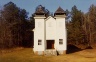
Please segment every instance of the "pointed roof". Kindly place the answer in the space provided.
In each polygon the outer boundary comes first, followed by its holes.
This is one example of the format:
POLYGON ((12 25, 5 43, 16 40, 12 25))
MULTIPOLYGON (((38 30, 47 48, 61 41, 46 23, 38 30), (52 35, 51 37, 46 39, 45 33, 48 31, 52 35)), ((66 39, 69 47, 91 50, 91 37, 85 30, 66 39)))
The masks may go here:
POLYGON ((39 10, 35 11, 35 13, 46 13, 41 9, 37 9, 39 10))
POLYGON ((35 13, 45 13, 45 12, 42 7, 43 6, 39 6, 36 10, 35 13))
POLYGON ((63 9, 60 7, 54 12, 57 13, 65 13, 63 9))

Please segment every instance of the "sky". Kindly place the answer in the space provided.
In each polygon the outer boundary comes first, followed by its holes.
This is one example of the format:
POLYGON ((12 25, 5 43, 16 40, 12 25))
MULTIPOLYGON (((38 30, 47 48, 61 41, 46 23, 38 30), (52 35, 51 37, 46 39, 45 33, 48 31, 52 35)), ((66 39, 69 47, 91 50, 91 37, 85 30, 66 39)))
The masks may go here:
POLYGON ((57 9, 59 6, 65 10, 68 9, 70 12, 71 10, 71 8, 75 5, 76 5, 78 9, 86 13, 88 10, 91 4, 92 6, 92 4, 96 5, 96 0, 0 0, 0 7, 2 8, 4 4, 5 4, 11 1, 17 5, 19 7, 23 9, 27 9, 25 10, 30 13, 29 14, 28 16, 30 17, 35 11, 35 9, 38 5, 42 5, 43 6, 51 12, 53 12, 54 13, 57 9))

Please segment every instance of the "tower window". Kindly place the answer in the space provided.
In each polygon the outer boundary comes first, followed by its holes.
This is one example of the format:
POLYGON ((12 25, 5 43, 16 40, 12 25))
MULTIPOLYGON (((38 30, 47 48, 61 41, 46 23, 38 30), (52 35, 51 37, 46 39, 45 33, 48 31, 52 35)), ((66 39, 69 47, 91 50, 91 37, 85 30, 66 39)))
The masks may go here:
POLYGON ((38 40, 38 45, 42 45, 42 40, 38 40))
POLYGON ((59 44, 62 45, 63 43, 63 39, 59 39, 59 44))

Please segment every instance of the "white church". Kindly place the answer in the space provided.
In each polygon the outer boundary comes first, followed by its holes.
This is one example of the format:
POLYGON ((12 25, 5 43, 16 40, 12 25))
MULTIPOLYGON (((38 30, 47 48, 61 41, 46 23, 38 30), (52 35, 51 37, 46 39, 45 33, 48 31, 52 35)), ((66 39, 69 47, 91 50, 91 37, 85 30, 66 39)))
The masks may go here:
POLYGON ((50 50, 54 50, 58 52, 58 54, 66 54, 67 46, 67 38, 66 29, 65 20, 66 14, 62 8, 60 7, 55 11, 54 16, 50 16, 46 17, 46 15, 43 10, 39 8, 35 13, 35 18, 34 16, 35 22, 35 27, 33 31, 34 31, 34 46, 33 50, 35 54, 42 55, 43 55, 47 52, 46 51, 50 50))

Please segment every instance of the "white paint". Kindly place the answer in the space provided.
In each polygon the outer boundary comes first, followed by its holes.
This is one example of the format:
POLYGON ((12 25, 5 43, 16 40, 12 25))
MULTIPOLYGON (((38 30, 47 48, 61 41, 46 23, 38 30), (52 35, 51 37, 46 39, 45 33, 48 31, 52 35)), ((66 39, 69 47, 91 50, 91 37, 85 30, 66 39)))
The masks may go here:
POLYGON ((49 16, 45 21, 46 21, 46 40, 55 40, 56 36, 56 21, 53 17, 49 16), (51 23, 51 27, 50 25, 51 23))
POLYGON ((34 37, 34 51, 44 51, 45 49, 45 44, 44 41, 45 43, 45 38, 44 34, 45 28, 44 23, 45 25, 45 21, 44 18, 46 17, 35 17, 35 24, 34 37), (38 45, 38 41, 39 39, 42 40, 42 45, 38 45), (39 28, 38 24, 41 23, 39 28))
POLYGON ((45 51, 46 49, 47 43, 46 45, 46 40, 55 40, 54 46, 55 48, 55 50, 59 51, 63 51, 67 49, 66 45, 67 47, 67 41, 66 37, 67 39, 66 34, 66 30, 65 21, 65 17, 54 17, 54 18, 50 16, 49 17, 45 19, 45 17, 33 17, 35 18, 35 22, 34 37, 34 52, 37 51, 45 51), (41 39, 42 41, 42 45, 38 45, 38 39, 41 39), (63 39, 63 43, 61 46, 59 43, 59 39, 63 39))

